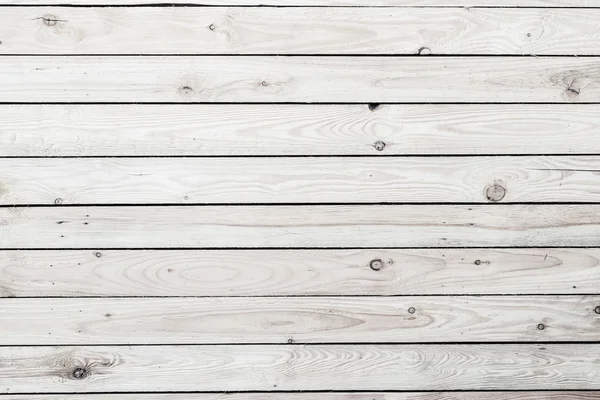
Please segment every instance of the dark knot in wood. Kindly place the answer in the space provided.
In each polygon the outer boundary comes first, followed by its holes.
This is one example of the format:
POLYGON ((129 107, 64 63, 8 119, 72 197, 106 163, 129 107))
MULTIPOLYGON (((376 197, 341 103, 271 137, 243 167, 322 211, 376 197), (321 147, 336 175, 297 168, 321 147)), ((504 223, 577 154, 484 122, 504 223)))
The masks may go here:
POLYGON ((543 324, 538 324, 537 326, 538 330, 543 330, 545 329, 545 325, 543 324))
POLYGON ((63 202, 64 201, 60 198, 56 198, 54 202, 57 205, 61 205, 63 202))
POLYGON ((600 306, 596 306, 594 310, 596 314, 600 314, 600 306))
POLYGON ((426 47, 421 47, 420 49, 419 47, 418 54, 421 55, 430 55, 432 52, 430 48, 426 47))
POLYGON ((496 202, 500 201, 505 197, 506 191, 504 187, 498 184, 496 184, 489 186, 486 190, 486 196, 488 200, 492 202, 496 202))
POLYGON ((213 31, 217 28, 216 27, 214 24, 210 24, 209 27, 210 30, 213 31))
POLYGON ((100 258, 102 255, 102 253, 100 252, 95 252, 94 255, 98 258, 100 258))
POLYGON ((73 370, 72 375, 73 378, 78 380, 86 378, 89 374, 89 372, 84 368, 78 367, 73 370))
POLYGON ((379 105, 381 104, 375 103, 370 103, 369 105, 368 103, 368 108, 370 111, 374 111, 381 106, 379 105))
POLYGON ((376 141, 373 145, 374 148, 378 151, 382 151, 384 150, 386 146, 385 142, 381 141, 376 141))
POLYGON ((383 263, 381 259, 375 259, 370 262, 370 268, 373 270, 377 271, 379 270, 383 267, 383 263))
POLYGON ((414 307, 410 307, 408 310, 409 315, 410 314, 414 314, 416 310, 414 307))

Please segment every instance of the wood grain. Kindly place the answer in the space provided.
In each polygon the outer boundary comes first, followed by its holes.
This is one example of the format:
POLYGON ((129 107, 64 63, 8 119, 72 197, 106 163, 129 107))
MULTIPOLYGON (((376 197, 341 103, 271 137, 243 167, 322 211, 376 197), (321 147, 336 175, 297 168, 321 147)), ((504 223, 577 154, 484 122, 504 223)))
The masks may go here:
POLYGON ((0 58, 2 101, 42 103, 53 102, 251 102, 400 102, 457 102, 461 103, 480 102, 540 102, 547 103, 600 102, 600 58, 506 57, 334 57, 300 56, 296 57, 246 56, 201 57, 187 56, 174 57, 162 56, 141 57, 131 56, 7 56, 0 58))
POLYGON ((14 299, 3 302, 0 323, 2 330, 0 345, 177 344, 241 344, 330 343, 499 342, 600 341, 600 316, 594 309, 600 306, 600 295, 594 296, 526 296, 464 297, 450 296, 378 297, 271 297, 182 298, 26 299, 14 299))
POLYGON ((452 54, 481 54, 599 55, 600 51, 600 9, 587 9, 435 8, 334 8, 312 7, 272 8, 264 7, 182 8, 164 7, 136 8, 2 7, 0 11, 0 54, 373 54, 452 54))
POLYGON ((53 248, 197 248, 362 247, 479 247, 499 246, 562 247, 578 246, 597 247, 600 243, 600 205, 437 205, 269 206, 181 206, 159 207, 146 206, 46 207, 0 207, 0 242, 4 249, 53 248))
MULTIPOLYGON (((27 395, 27 400, 312 400, 316 398, 326 400, 481 400, 482 392, 364 392, 334 393, 330 392, 292 393, 267 393, 148 393, 126 394, 72 394, 54 395, 50 394, 38 395, 27 395)), ((600 399, 600 392, 586 391, 554 391, 522 392, 517 391, 513 392, 485 392, 485 398, 489 400, 595 400, 600 399)), ((5 395, 2 400, 24 400, 23 395, 5 395)))
POLYGON ((383 104, 371 111, 367 105, 268 105, 264 104, 140 105, 45 105, 0 105, 0 156, 68 156, 211 155, 397 155, 466 154, 600 154, 600 142, 598 138, 600 105, 584 104, 568 107, 558 104, 391 105, 383 104), (379 140, 386 144, 381 151, 375 148, 379 140))
POLYGON ((223 250, 216 251, 174 250, 101 250, 0 251, 0 297, 145 296, 268 296, 343 295, 522 294, 576 294, 597 293, 600 286, 600 249, 473 249, 333 250, 223 250))
MULTIPOLYGON (((451 1, 445 0, 377 0, 373 1, 361 0, 241 0, 198 0, 191 2, 187 0, 174 0, 168 4, 185 6, 186 7, 207 5, 216 6, 316 6, 324 7, 339 6, 354 6, 369 7, 374 6, 397 7, 434 7, 438 6, 447 7, 548 7, 556 8, 569 7, 575 8, 584 7, 599 7, 600 3, 596 0, 455 0, 451 1)), ((65 0, 12 0, 0 4, 13 5, 65 5, 65 0)), ((163 0, 146 0, 142 3, 137 0, 119 0, 118 5, 159 4, 164 6, 163 0)), ((87 5, 108 5, 104 0, 73 0, 68 3, 76 6, 87 5)))
POLYGON ((0 205, 54 204, 57 198, 62 198, 62 204, 191 204, 302 203, 418 203, 569 202, 600 202, 600 157, 463 157, 353 158, 172 158, 64 159, 0 159, 0 205))
POLYGON ((5 393, 30 392, 34 386, 38 393, 57 393, 115 391, 226 391, 345 390, 507 390, 533 390, 600 389, 600 372, 598 368, 600 344, 495 344, 491 345, 361 345, 199 346, 43 347, 0 347, 0 373, 1 391, 5 393))

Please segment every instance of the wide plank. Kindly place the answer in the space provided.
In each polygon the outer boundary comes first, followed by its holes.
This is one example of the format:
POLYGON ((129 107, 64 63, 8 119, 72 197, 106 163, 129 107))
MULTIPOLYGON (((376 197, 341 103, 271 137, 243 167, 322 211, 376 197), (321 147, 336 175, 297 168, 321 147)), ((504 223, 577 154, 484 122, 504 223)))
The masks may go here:
POLYGON ((600 157, 491 157, 323 158, 148 158, 0 159, 0 205, 52 205, 59 197, 62 204, 236 204, 259 203, 451 203, 600 202, 600 157))
POLYGON ((458 8, 298 7, 185 7, 82 8, 64 7, 0 7, 0 54, 309 54, 442 54, 519 55, 528 54, 551 55, 600 55, 600 9, 486 8, 458 8))
POLYGON ((310 345, 182 346, 0 347, 0 392, 9 393, 56 393, 118 391, 221 391, 390 390, 553 390, 600 389, 599 344, 580 344, 397 345, 310 345))
MULTIPOLYGON (((125 394, 69 394, 55 395, 51 394, 37 395, 27 395, 27 400, 312 400, 316 398, 324 400, 481 400, 482 392, 468 392, 463 392, 351 392, 317 392, 303 393, 299 392, 283 393, 239 393, 147 393, 125 394)), ((488 400, 600 400, 600 392, 583 391, 508 391, 506 392, 486 392, 484 397, 488 400)), ((2 400, 24 400, 23 395, 5 395, 2 400)))
POLYGON ((0 308, 1 345, 76 345, 101 344, 110 345, 133 344, 253 344, 316 343, 513 342, 600 341, 600 295, 590 296, 467 296, 347 297, 247 297, 189 298, 17 299, 5 300, 0 308))
POLYGON ((359 295, 379 296, 394 295, 527 294, 578 294, 597 293, 600 286, 600 248, 566 248, 514 249, 424 249, 322 250, 221 250, 217 251, 187 250, 58 250, 0 251, 0 297, 157 296, 260 296, 359 295))
POLYGON ((499 154, 600 154, 599 124, 600 105, 588 104, 566 107, 560 104, 511 104, 409 105, 325 104, 269 105, 265 104, 137 105, 0 105, 0 157, 125 156, 176 156, 284 155, 380 155, 499 154))
POLYGON ((1 101, 41 103, 56 102, 174 102, 178 103, 201 102, 269 103, 288 102, 387 102, 410 103, 418 102, 499 103, 521 102, 546 103, 600 102, 600 59, 596 57, 420 57, 400 56, 396 57, 242 56, 181 56, 177 57, 161 56, 7 56, 0 58, 1 101))
POLYGON ((493 205, 337 205, 315 206, 174 206, 164 207, 142 206, 26 207, 0 207, 0 242, 3 249, 52 248, 56 249, 81 248, 252 248, 361 247, 521 247, 563 247, 576 246, 597 247, 600 243, 600 205, 493 205))

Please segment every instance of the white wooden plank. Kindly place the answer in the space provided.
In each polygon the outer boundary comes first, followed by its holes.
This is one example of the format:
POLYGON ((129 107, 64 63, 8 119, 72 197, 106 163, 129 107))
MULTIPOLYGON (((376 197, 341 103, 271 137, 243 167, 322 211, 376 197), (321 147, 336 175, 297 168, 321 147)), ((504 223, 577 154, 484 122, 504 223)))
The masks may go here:
POLYGON ((211 7, 207 8, 139 7, 130 8, 2 7, 0 11, 0 54, 421 54, 488 54, 599 55, 600 48, 600 9, 484 8, 363 8, 351 7, 333 8, 311 7, 274 8, 262 7, 211 7))
POLYGON ((0 297, 127 296, 240 296, 333 295, 514 294, 575 294, 596 293, 600 284, 600 249, 414 249, 392 250, 223 250, 219 251, 159 250, 92 250, 0 251, 0 297))
POLYGON ((588 104, 566 107, 560 104, 438 105, 380 105, 371 112, 368 105, 283 105, 245 104, 161 105, 0 105, 0 156, 214 155, 327 155, 512 154, 600 154, 600 142, 598 138, 600 105, 588 104), (386 145, 382 148, 376 144, 380 141, 386 145))
POLYGON ((104 344, 109 345, 132 344, 241 344, 330 343, 498 342, 523 341, 529 342, 574 341, 600 341, 600 300, 598 296, 503 296, 481 297, 474 296, 342 297, 245 297, 193 298, 15 299, 4 301, 0 309, 1 345, 73 345, 104 344))
POLYGON ((388 202, 411 203, 444 202, 448 203, 533 202, 600 202, 600 157, 463 157, 353 158, 171 158, 65 159, 0 159, 0 205, 54 204, 56 198, 62 198, 62 204, 149 204, 172 203, 176 204, 255 203, 367 203, 388 202))
MULTIPOLYGON (((147 393, 125 394, 69 394, 55 395, 51 394, 37 395, 27 395, 26 400, 312 400, 316 398, 324 400, 481 400, 482 392, 345 392, 319 392, 301 393, 297 392, 287 393, 237 393, 147 393)), ((489 400, 595 400, 600 399, 600 393, 591 391, 552 391, 524 392, 515 391, 511 392, 485 392, 485 398, 489 400)), ((24 400, 24 395, 5 395, 2 400, 24 400)))
POLYGON ((5 393, 32 392, 33 388, 39 393, 56 392, 60 393, 112 391, 244 391, 327 390, 527 390, 600 389, 600 371, 597 367, 600 344, 491 344, 487 345, 301 345, 194 346, 48 347, 0 347, 0 380, 3 384, 0 390, 5 393))
POLYGON ((0 207, 0 242, 3 249, 50 248, 92 248, 96 247, 117 248, 192 248, 367 247, 482 247, 496 246, 507 247, 582 246, 597 247, 600 243, 600 205, 410 205, 294 206, 182 206, 160 207, 145 206, 47 207, 0 207))
MULTIPOLYGON (((584 7, 600 7, 598 0, 451 0, 377 0, 372 1, 362 0, 197 0, 193 1, 187 0, 172 0, 169 4, 190 7, 195 5, 226 6, 310 6, 329 7, 333 6, 390 7, 506 7, 571 7, 575 8, 584 7)), ((24 5, 74 5, 78 6, 85 5, 120 5, 167 4, 162 0, 120 0, 116 1, 88 0, 75 0, 67 2, 63 0, 5 0, 1 4, 13 6, 24 5)))
POLYGON ((0 58, 0 82, 2 102, 246 102, 476 102, 600 102, 599 58, 505 57, 348 57, 208 56, 204 57, 182 56, 121 57, 117 56, 8 56, 0 58))

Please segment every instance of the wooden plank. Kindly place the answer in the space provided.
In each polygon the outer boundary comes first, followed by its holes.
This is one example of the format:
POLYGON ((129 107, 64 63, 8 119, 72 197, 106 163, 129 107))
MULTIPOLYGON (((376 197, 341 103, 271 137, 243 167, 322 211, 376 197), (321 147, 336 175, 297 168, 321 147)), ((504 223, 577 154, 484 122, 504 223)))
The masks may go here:
POLYGON ((47 207, 0 207, 0 242, 3 249, 51 248, 268 248, 290 247, 294 248, 317 247, 487 247, 491 246, 512 247, 526 246, 535 247, 563 247, 578 246, 597 247, 600 243, 600 205, 423 205, 239 206, 172 206, 168 207, 134 206, 58 207, 51 210, 47 207))
POLYGON ((481 154, 600 154, 600 142, 598 138, 600 105, 584 104, 568 107, 559 104, 439 105, 381 105, 371 111, 367 105, 266 105, 262 104, 144 105, 46 105, 0 105, 0 156, 45 156, 212 155, 378 155, 481 154), (380 141, 386 145, 382 148, 375 144, 380 141))
MULTIPOLYGON (((148 393, 126 394, 82 394, 54 395, 50 394, 38 395, 27 395, 27 400, 312 400, 316 398, 324 400, 480 400, 482 396, 481 392, 353 392, 347 392, 273 393, 241 393, 148 393)), ((489 400, 600 400, 600 392, 586 391, 553 391, 523 392, 516 391, 512 392, 485 392, 485 398, 489 400)), ((24 400, 23 395, 5 395, 2 400, 24 400)))
POLYGON ((0 347, 0 373, 1 391, 5 393, 31 392, 33 387, 39 393, 55 393, 119 391, 249 391, 324 390, 535 390, 600 389, 600 371, 597 367, 600 344, 572 344, 408 345, 301 345, 193 346, 47 347, 0 347))
POLYGON ((308 54, 481 54, 598 55, 600 51, 600 9, 588 9, 434 8, 280 7, 212 7, 208 8, 138 7, 131 8, 1 7, 0 12, 0 54, 308 54))
POLYGON ((551 102, 564 103, 600 101, 600 58, 504 57, 335 57, 301 56, 296 57, 260 56, 208 56, 204 57, 184 56, 177 57, 161 56, 142 57, 136 56, 8 56, 0 58, 1 102, 29 102, 36 103, 59 102, 274 102, 412 102, 500 102, 551 102))
POLYGON ((186 298, 18 299, 3 302, 0 313, 1 345, 84 345, 101 343, 107 345, 136 344, 232 344, 337 343, 509 342, 600 341, 600 295, 590 296, 467 296, 349 297, 248 297, 186 298))
POLYGON ((226 250, 217 251, 161 250, 41 251, 0 251, 0 297, 127 296, 284 296, 307 295, 367 295, 502 294, 576 294, 597 293, 600 286, 600 249, 543 249, 495 249, 311 250, 226 250))
POLYGON ((168 159, 163 158, 75 159, 0 159, 0 205, 54 204, 56 198, 62 198, 62 204, 183 204, 308 203, 376 203, 380 202, 413 203, 444 202, 448 203, 575 202, 600 202, 600 157, 490 157, 328 158, 191 158, 168 159))

